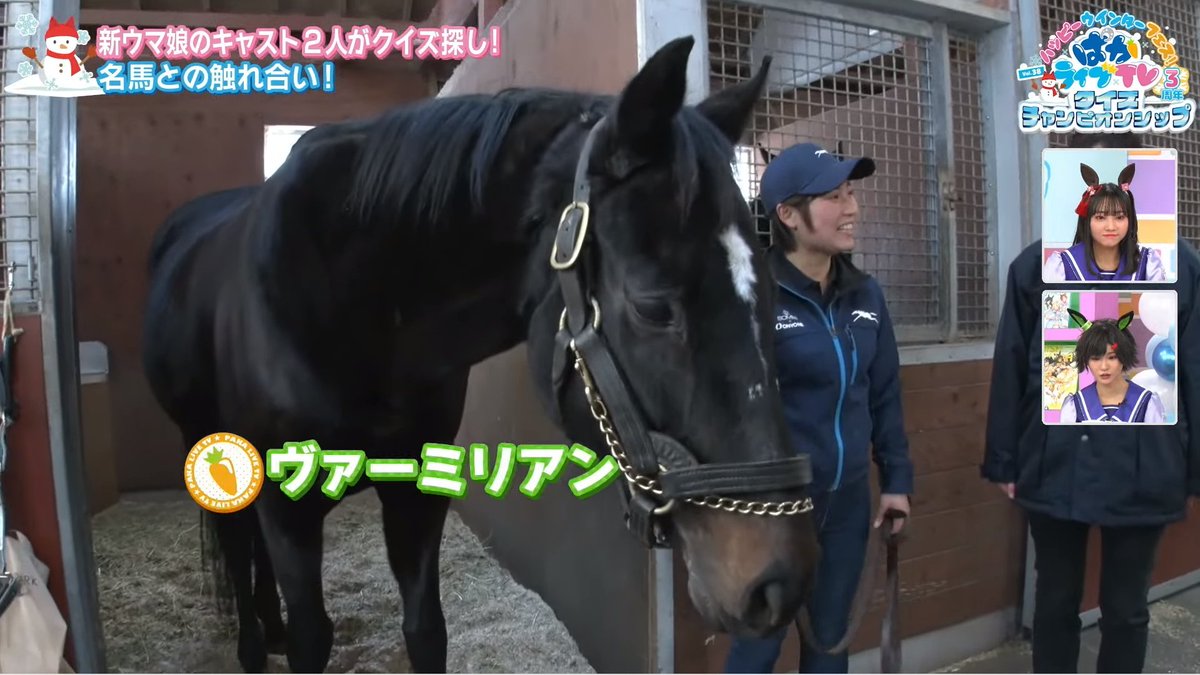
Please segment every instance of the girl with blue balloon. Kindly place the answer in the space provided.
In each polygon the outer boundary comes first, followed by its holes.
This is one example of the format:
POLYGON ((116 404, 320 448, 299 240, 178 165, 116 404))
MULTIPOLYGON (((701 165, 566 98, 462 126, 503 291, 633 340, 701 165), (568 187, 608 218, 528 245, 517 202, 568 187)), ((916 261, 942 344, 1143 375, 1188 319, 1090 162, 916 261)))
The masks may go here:
POLYGON ((1135 366, 1137 350, 1136 341, 1127 329, 1133 318, 1133 312, 1129 312, 1116 319, 1103 319, 1091 321, 1075 309, 1068 309, 1071 318, 1083 331, 1076 345, 1075 359, 1078 372, 1089 370, 1095 381, 1074 394, 1068 395, 1062 404, 1060 422, 1067 423, 1102 422, 1163 424, 1165 419, 1163 402, 1157 394, 1129 380, 1125 374, 1135 366))

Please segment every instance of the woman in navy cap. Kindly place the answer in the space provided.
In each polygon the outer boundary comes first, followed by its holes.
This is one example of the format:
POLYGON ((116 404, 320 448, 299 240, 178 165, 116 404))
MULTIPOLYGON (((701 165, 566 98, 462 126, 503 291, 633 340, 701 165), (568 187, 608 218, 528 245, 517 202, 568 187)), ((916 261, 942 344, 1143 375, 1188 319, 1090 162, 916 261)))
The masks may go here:
MULTIPOLYGON (((818 524, 822 556, 808 605, 814 636, 825 649, 840 641, 847 629, 851 607, 865 560, 871 529, 880 527, 889 509, 908 515, 914 478, 903 422, 897 344, 883 293, 875 279, 851 264, 860 209, 850 182, 871 176, 876 168, 871 158, 842 160, 815 144, 795 144, 770 162, 762 178, 760 198, 772 224, 771 266, 779 287, 775 325, 778 380, 795 450, 812 456, 814 519, 818 524), (873 519, 869 470, 872 458, 878 468, 882 495, 873 519)), ((786 630, 766 639, 735 639, 726 662, 726 672, 773 672, 786 630)), ((847 652, 828 655, 802 645, 799 672, 848 672, 847 652)), ((899 517, 891 525, 898 533, 906 521, 899 517)))

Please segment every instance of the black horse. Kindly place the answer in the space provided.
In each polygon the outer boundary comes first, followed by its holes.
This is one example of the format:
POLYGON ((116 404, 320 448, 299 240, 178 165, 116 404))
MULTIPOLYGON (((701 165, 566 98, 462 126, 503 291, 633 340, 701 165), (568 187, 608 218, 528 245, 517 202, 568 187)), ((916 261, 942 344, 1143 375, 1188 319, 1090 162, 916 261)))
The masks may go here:
MULTIPOLYGON (((264 452, 286 442, 314 438, 325 448, 364 449, 369 457, 418 457, 425 442, 453 443, 462 415, 470 367, 526 341, 537 394, 568 438, 622 455, 628 481, 618 480, 634 532, 672 532, 688 562, 690 597, 706 619, 728 631, 757 635, 789 623, 806 595, 818 550, 796 458, 781 411, 773 361, 773 284, 732 173, 733 148, 760 94, 768 62, 754 79, 722 90, 695 107, 683 105, 691 37, 675 40, 655 54, 617 97, 534 89, 430 99, 363 121, 332 124, 308 131, 266 183, 202 196, 177 209, 159 231, 152 251, 143 367, 159 401, 181 430, 185 447, 216 431, 240 434, 264 452), (595 411, 618 435, 620 446, 608 445, 595 411), (752 502, 729 496, 793 502, 752 502)), ((334 634, 322 600, 322 520, 337 503, 314 490, 295 502, 269 481, 254 504, 232 515, 205 514, 219 546, 214 564, 238 610, 238 658, 245 671, 263 670, 268 649, 285 649, 293 671, 321 671, 327 664, 334 634), (288 610, 288 626, 282 624, 276 577, 288 610)), ((362 482, 381 499, 388 558, 403 597, 403 634, 415 670, 445 672, 447 635, 439 598, 438 554, 449 499, 421 493, 412 482, 362 482)))

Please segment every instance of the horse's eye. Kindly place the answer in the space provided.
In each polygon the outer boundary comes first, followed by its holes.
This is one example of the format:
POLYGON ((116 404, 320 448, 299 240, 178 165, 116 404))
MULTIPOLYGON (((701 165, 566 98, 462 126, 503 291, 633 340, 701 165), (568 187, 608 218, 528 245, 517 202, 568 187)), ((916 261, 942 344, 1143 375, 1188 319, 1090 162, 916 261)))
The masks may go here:
POLYGON ((669 300, 657 298, 630 299, 630 305, 635 315, 644 322, 658 326, 665 326, 672 323, 675 315, 674 306, 669 300))

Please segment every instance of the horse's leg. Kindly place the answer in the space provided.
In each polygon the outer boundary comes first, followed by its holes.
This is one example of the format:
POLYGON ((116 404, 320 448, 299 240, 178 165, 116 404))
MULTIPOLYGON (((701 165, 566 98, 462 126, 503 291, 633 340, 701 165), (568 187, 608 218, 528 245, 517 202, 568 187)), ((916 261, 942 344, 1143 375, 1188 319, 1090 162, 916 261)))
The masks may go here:
POLYGON ((238 641, 237 654, 239 662, 245 672, 250 673, 265 672, 267 653, 262 629, 256 615, 251 583, 251 569, 253 560, 254 530, 251 520, 254 516, 252 508, 229 514, 204 513, 216 537, 228 581, 232 588, 238 621, 238 641))
POLYGON ((258 544, 254 551, 255 582, 254 587, 254 602, 258 617, 263 622, 267 652, 275 654, 286 654, 286 629, 282 620, 281 603, 268 550, 262 535, 261 525, 256 519, 253 524, 256 530, 258 544))
MULTIPOLYGON (((218 514, 205 511, 202 515, 204 527, 215 540, 216 548, 207 552, 213 566, 215 586, 219 602, 227 601, 232 593, 238 623, 238 639, 237 656, 242 669, 248 673, 265 672, 267 653, 262 630, 255 613, 251 581, 251 572, 256 541, 255 516, 252 507, 229 514, 218 514)), ((183 439, 186 452, 207 433, 185 430, 183 439)), ((185 428, 200 430, 204 425, 184 424, 185 428)))
POLYGON ((333 625, 324 607, 321 571, 323 548, 323 523, 329 507, 316 500, 330 501, 319 493, 311 493, 299 502, 293 502, 282 493, 272 490, 263 493, 255 504, 259 513, 263 536, 288 611, 287 636, 287 655, 291 672, 322 672, 328 664, 333 641, 333 625))
POLYGON ((444 522, 449 504, 449 498, 423 494, 411 483, 381 484, 376 485, 382 505, 384 531, 389 563, 398 583, 403 602, 403 631, 407 651, 414 673, 446 673, 447 632, 440 599, 438 562, 444 522))

